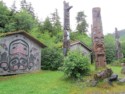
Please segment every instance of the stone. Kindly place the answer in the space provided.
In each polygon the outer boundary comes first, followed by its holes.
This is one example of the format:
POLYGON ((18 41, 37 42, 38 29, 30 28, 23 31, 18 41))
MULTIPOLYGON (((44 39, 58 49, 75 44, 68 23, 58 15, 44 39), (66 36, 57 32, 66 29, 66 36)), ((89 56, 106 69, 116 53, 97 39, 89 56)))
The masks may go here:
POLYGON ((101 9, 98 7, 94 8, 93 8, 92 12, 93 18, 93 23, 91 27, 92 33, 92 37, 93 47, 93 51, 95 56, 96 68, 102 67, 106 67, 106 59, 105 52, 104 41, 104 37, 102 28, 101 13, 101 9))
POLYGON ((125 83, 125 78, 122 78, 118 79, 118 82, 123 83, 125 83))
POLYGON ((111 77, 107 78, 110 79, 108 80, 112 82, 113 81, 119 80, 118 79, 118 75, 116 74, 112 74, 111 77))
POLYGON ((91 86, 95 87, 97 85, 98 81, 94 80, 91 82, 91 86))
POLYGON ((116 74, 112 74, 111 77, 108 78, 108 81, 111 86, 113 86, 112 82, 115 81, 119 80, 118 79, 118 75, 116 74))
POLYGON ((124 67, 125 65, 125 63, 121 63, 121 66, 124 67))
POLYGON ((124 74, 125 74, 125 66, 123 66, 121 70, 121 73, 124 74))
POLYGON ((87 86, 94 87, 97 85, 98 81, 94 80, 88 80, 86 84, 87 86))
POLYGON ((108 82, 108 78, 106 78, 102 81, 107 82, 108 82))
POLYGON ((119 78, 117 84, 121 85, 125 85, 125 78, 119 78))
POLYGON ((94 75, 94 79, 96 80, 100 80, 110 77, 112 74, 113 73, 111 69, 107 68, 108 69, 102 70, 102 71, 95 74, 94 75))

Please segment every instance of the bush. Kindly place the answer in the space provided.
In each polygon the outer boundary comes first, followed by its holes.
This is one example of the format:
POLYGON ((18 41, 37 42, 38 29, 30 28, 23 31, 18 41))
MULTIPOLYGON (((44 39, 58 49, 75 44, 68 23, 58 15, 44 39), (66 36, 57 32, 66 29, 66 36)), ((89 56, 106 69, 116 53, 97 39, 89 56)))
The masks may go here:
POLYGON ((119 59, 120 63, 125 63, 125 58, 121 58, 123 59, 119 59))
POLYGON ((62 67, 62 69, 67 76, 72 78, 79 79, 83 76, 87 75, 90 71, 90 65, 89 67, 90 63, 87 57, 83 56, 81 53, 77 52, 69 52, 67 57, 64 59, 64 63, 62 67))
POLYGON ((115 60, 110 64, 114 66, 119 66, 121 63, 120 64, 119 60, 115 60))
POLYGON ((42 56, 41 65, 42 67, 41 68, 45 70, 56 70, 61 66, 62 66, 63 61, 64 57, 63 59, 63 54, 61 53, 61 49, 57 48, 46 48, 42 50, 42 56))
POLYGON ((121 66, 121 63, 125 63, 125 58, 121 58, 123 59, 119 59, 112 62, 111 65, 117 66, 121 66))

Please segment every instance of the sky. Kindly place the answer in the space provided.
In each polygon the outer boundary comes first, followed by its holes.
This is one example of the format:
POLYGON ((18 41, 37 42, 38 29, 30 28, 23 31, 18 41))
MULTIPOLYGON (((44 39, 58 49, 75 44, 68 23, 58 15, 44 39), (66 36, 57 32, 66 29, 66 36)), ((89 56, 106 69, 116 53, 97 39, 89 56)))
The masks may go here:
MULTIPOLYGON (((75 30, 76 26, 76 20, 77 12, 81 11, 85 11, 84 12, 87 17, 86 16, 86 20, 89 26, 88 28, 89 34, 91 33, 92 15, 92 8, 96 7, 100 7, 101 9, 102 24, 103 28, 103 32, 104 34, 113 33, 115 31, 115 27, 117 27, 119 31, 120 30, 125 29, 125 10, 124 12, 125 6, 125 0, 66 0, 65 1, 70 3, 68 4, 74 7, 70 10, 70 28, 73 30, 75 30)), ((63 26, 63 2, 64 0, 26 0, 27 2, 31 2, 35 12, 36 16, 38 16, 39 20, 44 21, 47 16, 50 17, 51 17, 51 13, 53 13, 57 7, 60 18, 61 23, 63 26)), ((13 3, 14 0, 3 0, 4 3, 9 7, 11 7, 13 3)), ((16 6, 19 10, 20 6, 20 0, 15 0, 16 2, 16 6)))

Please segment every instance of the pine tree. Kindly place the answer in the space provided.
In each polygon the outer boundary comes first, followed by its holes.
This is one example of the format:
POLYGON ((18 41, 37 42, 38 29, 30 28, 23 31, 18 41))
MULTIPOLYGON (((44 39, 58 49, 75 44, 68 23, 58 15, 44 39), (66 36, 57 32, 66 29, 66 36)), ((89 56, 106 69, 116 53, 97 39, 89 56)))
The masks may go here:
POLYGON ((32 6, 32 4, 27 2, 26 0, 22 0, 21 3, 21 10, 25 10, 28 11, 35 19, 34 8, 32 6))
POLYGON ((9 18, 10 12, 8 8, 4 3, 3 1, 0 1, 0 32, 6 32, 5 27, 6 29, 6 26, 9 22, 9 18))
POLYGON ((86 16, 83 11, 81 11, 79 12, 78 13, 76 18, 77 22, 77 27, 76 28, 79 33, 83 33, 88 31, 87 30, 88 25, 85 18, 86 18, 86 16))
POLYGON ((52 14, 52 21, 54 29, 54 30, 53 34, 56 35, 58 34, 58 32, 62 31, 62 27, 60 22, 60 18, 58 14, 58 10, 56 9, 57 10, 53 13, 52 14))
POLYGON ((43 31, 47 31, 51 33, 51 35, 53 31, 53 27, 49 17, 47 17, 43 23, 43 31))
POLYGON ((17 9, 16 5, 16 1, 14 0, 13 5, 12 3, 11 10, 12 14, 16 12, 16 7, 17 9))

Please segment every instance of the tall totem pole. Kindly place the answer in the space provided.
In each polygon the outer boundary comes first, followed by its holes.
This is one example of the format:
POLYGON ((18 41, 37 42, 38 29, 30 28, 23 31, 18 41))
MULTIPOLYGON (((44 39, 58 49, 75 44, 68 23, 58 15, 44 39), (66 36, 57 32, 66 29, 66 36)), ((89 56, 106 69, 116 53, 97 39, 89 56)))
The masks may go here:
POLYGON ((117 28, 115 28, 115 42, 116 54, 116 58, 118 59, 123 58, 123 53, 121 51, 121 45, 119 39, 120 38, 117 28))
POLYGON ((96 7, 92 9, 92 13, 93 23, 91 29, 92 27, 91 31, 92 29, 92 36, 93 46, 93 50, 95 58, 96 68, 102 67, 106 67, 106 58, 105 54, 104 39, 103 31, 102 26, 101 15, 100 11, 101 13, 101 9, 98 7, 96 7))
POLYGON ((69 2, 68 4, 65 0, 64 2, 64 33, 63 46, 63 52, 66 57, 67 53, 67 52, 70 46, 70 13, 69 12, 72 7, 73 6, 69 6, 69 2))

